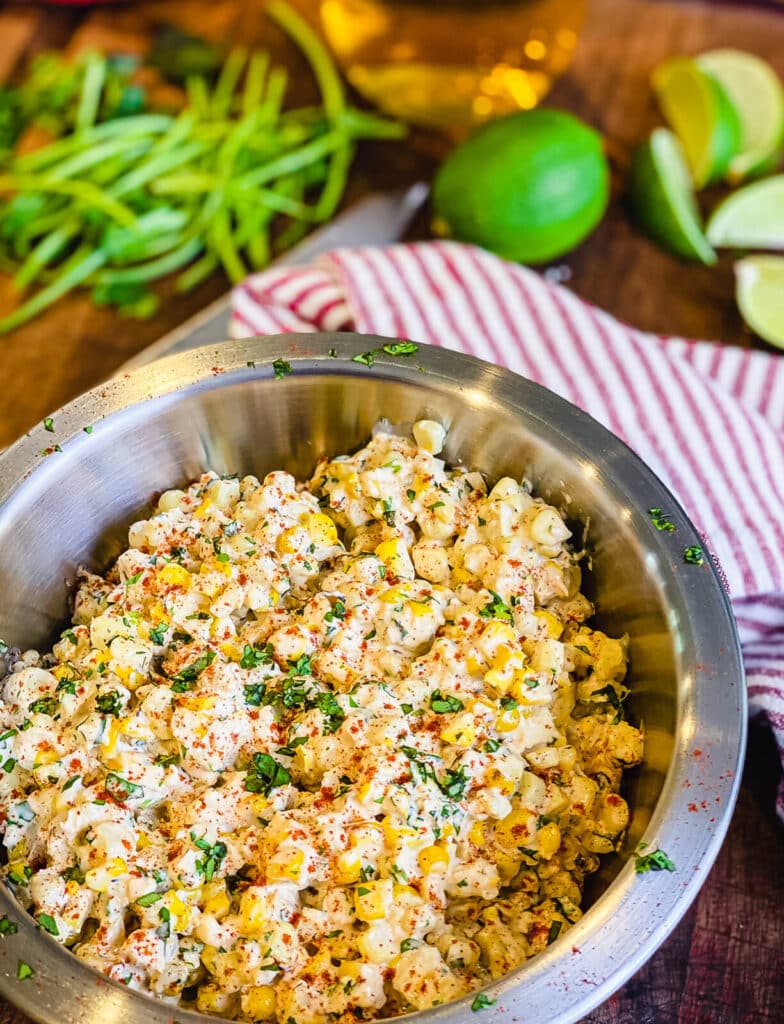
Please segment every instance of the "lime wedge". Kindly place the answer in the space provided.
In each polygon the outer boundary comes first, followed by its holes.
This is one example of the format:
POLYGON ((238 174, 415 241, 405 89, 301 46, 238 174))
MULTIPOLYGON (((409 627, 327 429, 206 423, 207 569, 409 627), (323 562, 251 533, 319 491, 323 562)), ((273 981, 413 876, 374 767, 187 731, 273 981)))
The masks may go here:
POLYGON ((666 61, 654 70, 652 81, 663 115, 680 139, 696 187, 700 188, 723 177, 741 145, 741 129, 738 114, 717 79, 701 69, 693 59, 677 56, 666 61))
POLYGON ((739 261, 735 265, 737 303, 744 321, 764 340, 777 347, 784 349, 784 258, 775 256, 751 256, 739 261))
POLYGON ((716 256, 702 229, 696 199, 681 145, 675 135, 665 127, 654 131, 647 141, 637 147, 633 156, 630 182, 631 196, 638 219, 646 232, 670 251, 685 258, 711 264, 716 263, 716 256))
POLYGON ((739 248, 784 250, 784 173, 748 185, 731 194, 716 208, 709 220, 706 233, 711 244, 720 248, 739 248))
POLYGON ((722 49, 705 53, 696 58, 698 66, 717 80, 737 112, 740 122, 740 149, 730 161, 727 177, 732 182, 738 182, 749 175, 774 165, 784 137, 784 89, 778 75, 764 60, 752 54, 732 49, 722 49))

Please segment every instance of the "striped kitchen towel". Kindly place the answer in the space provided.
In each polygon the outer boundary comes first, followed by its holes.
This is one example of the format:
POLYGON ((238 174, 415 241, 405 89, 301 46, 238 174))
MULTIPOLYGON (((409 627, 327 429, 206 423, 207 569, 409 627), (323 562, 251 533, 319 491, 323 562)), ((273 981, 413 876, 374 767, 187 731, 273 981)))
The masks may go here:
MULTIPOLYGON (((507 367, 543 385, 581 407, 625 441, 676 494, 722 566, 741 634, 752 715, 766 715, 784 759, 784 357, 680 338, 655 336, 634 330, 531 271, 473 247, 439 242, 333 251, 310 268, 277 268, 251 277, 234 291, 233 336, 312 330, 349 330, 411 339, 465 352, 507 367)), ((784 782, 777 800, 778 813, 784 820, 784 782)))

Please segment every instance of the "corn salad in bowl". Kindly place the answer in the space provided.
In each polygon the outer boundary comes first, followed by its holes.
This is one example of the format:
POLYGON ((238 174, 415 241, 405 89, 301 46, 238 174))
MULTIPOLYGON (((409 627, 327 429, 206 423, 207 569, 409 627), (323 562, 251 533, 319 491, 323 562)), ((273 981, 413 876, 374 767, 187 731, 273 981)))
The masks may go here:
POLYGON ((8 882, 40 925, 87 963, 132 988, 222 1017, 303 1024, 384 1017, 436 1006, 477 990, 555 942, 579 919, 583 880, 622 842, 630 813, 619 791, 623 769, 642 759, 642 733, 623 718, 627 643, 585 625, 594 608, 581 591, 580 559, 561 514, 509 477, 489 488, 482 476, 439 459, 446 432, 438 422, 420 419, 408 437, 381 428, 357 454, 322 460, 307 484, 282 471, 237 480, 206 473, 185 489, 164 492, 150 518, 130 526, 128 546, 105 577, 82 572, 72 622, 50 654, 20 653, 2 685, 0 790, 8 882))

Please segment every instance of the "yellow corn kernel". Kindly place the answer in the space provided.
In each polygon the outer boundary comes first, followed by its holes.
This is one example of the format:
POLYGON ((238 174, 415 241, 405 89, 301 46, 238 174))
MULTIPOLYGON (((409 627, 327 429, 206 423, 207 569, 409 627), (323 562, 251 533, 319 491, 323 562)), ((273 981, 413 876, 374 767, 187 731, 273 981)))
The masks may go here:
POLYGON ((517 639, 513 627, 506 623, 494 621, 488 624, 483 630, 477 644, 485 657, 492 658, 500 645, 514 645, 517 639))
POLYGON ((499 713, 495 722, 495 729, 499 732, 511 732, 518 728, 520 721, 520 714, 518 708, 504 708, 499 713))
POLYGON ((418 906, 422 904, 423 900, 419 893, 412 886, 399 884, 393 885, 393 898, 396 906, 418 906))
POLYGON ((211 709, 216 703, 216 697, 209 695, 201 696, 186 696, 180 700, 180 706, 192 712, 200 712, 211 709))
POLYGON ((276 1011, 276 996, 272 987, 264 985, 253 986, 241 994, 241 1004, 243 1015, 253 1020, 262 1020, 274 1018, 276 1011))
POLYGON ((522 859, 519 852, 515 851, 501 851, 496 859, 496 866, 503 879, 507 881, 513 878, 519 870, 522 859))
POLYGON ((512 648, 505 643, 498 646, 494 655, 492 665, 493 669, 500 671, 511 672, 522 670, 525 664, 525 658, 521 652, 512 648))
POLYGON ((442 451, 446 437, 446 431, 442 424, 433 420, 423 419, 416 422, 413 427, 413 435, 417 445, 428 453, 436 455, 442 451))
POLYGON ((162 622, 168 622, 168 618, 165 607, 160 601, 156 601, 149 609, 149 617, 154 625, 160 624, 162 622))
POLYGON ((516 787, 516 783, 497 770, 494 769, 487 773, 487 784, 492 787, 499 790, 503 795, 510 796, 514 793, 516 787))
POLYGON ((267 902, 263 895, 252 889, 244 891, 241 897, 239 911, 240 932, 248 938, 260 938, 265 931, 269 929, 268 908, 267 902))
POLYGON ((521 704, 528 705, 549 702, 549 691, 541 689, 534 673, 522 671, 523 672, 515 672, 510 690, 513 697, 521 704))
POLYGON ((471 573, 468 570, 461 566, 455 566, 452 571, 452 579, 454 584, 458 586, 468 582, 473 578, 471 573))
POLYGON ((193 578, 190 572, 181 565, 174 563, 170 563, 158 571, 157 576, 158 581, 167 586, 175 586, 189 589, 193 582, 193 578))
POLYGON ((300 534, 300 527, 290 527, 281 532, 276 541, 276 548, 281 554, 292 553, 296 553, 298 549, 295 540, 300 534))
POLYGON ((130 666, 120 665, 114 665, 114 672, 123 684, 130 689, 134 689, 138 682, 138 674, 134 668, 130 666))
POLYGON ((556 616, 551 613, 544 610, 538 610, 533 613, 535 618, 540 625, 544 625, 546 630, 546 636, 551 639, 559 639, 563 632, 564 626, 556 616))
POLYGON ((342 981, 349 981, 356 982, 361 976, 362 970, 365 965, 362 960, 356 960, 350 961, 346 960, 341 962, 338 973, 339 977, 342 981))
POLYGON ((508 692, 512 681, 512 675, 504 671, 493 669, 485 673, 483 678, 485 683, 496 691, 504 695, 508 692))
POLYGON ((442 833, 441 833, 443 837, 448 837, 454 834, 454 827, 450 822, 446 822, 442 828, 442 833))
POLYGON ((433 845, 420 851, 418 855, 418 863, 420 868, 425 875, 429 874, 435 871, 446 871, 449 864, 450 859, 448 851, 441 846, 433 845))
POLYGON ((385 603, 396 604, 406 601, 411 590, 404 585, 391 587, 379 596, 379 600, 385 603))
POLYGON ((147 832, 139 831, 137 837, 136 847, 137 851, 142 851, 148 848, 153 844, 147 832))
POLYGON ((362 864, 360 854, 355 850, 347 850, 340 854, 337 859, 338 882, 341 884, 352 884, 358 881, 360 877, 362 864))
POLYGON ((549 822, 539 829, 537 836, 538 840, 538 849, 539 857, 544 860, 548 860, 556 853, 560 846, 561 842, 561 833, 558 825, 554 822, 549 822))
POLYGON ((36 753, 34 765, 35 768, 51 764, 59 760, 59 754, 55 750, 39 748, 36 753))
POLYGON ((357 791, 357 798, 360 802, 364 802, 371 798, 374 791, 373 783, 372 780, 362 784, 357 791))
POLYGON ((113 754, 116 748, 117 743, 122 733, 122 724, 120 719, 112 717, 107 726, 100 745, 105 749, 101 758, 105 760, 105 756, 113 754))
POLYGON ((229 895, 224 891, 213 896, 205 902, 204 908, 204 912, 210 914, 218 920, 222 919, 229 913, 231 906, 231 901, 229 895))
POLYGON ((235 997, 233 993, 225 992, 220 986, 212 984, 202 984, 199 988, 197 994, 197 1008, 200 1012, 218 1015, 223 1015, 227 1013, 235 1002, 235 997))
POLYGON ((286 863, 270 861, 267 866, 267 875, 268 881, 298 881, 304 860, 304 853, 300 850, 295 850, 287 858, 286 863))
POLYGON ((195 509, 193 514, 195 518, 202 518, 213 505, 212 499, 206 495, 198 507, 195 509))
POLYGON ((383 879, 360 883, 355 890, 354 898, 355 914, 359 920, 367 922, 384 918, 392 903, 393 883, 391 879, 383 879))
POLYGON ((382 822, 382 825, 386 842, 392 847, 398 840, 416 837, 418 833, 415 829, 410 828, 406 826, 396 826, 393 822, 390 816, 386 815, 382 822))
POLYGON ((483 847, 485 840, 485 826, 483 821, 475 821, 469 830, 468 835, 469 841, 477 847, 483 847))
POLYGON ((323 513, 317 513, 306 516, 304 525, 311 539, 317 544, 324 546, 334 546, 338 540, 336 527, 330 517, 323 513))
POLYGON ((181 899, 179 894, 173 890, 171 890, 163 895, 163 904, 169 911, 176 931, 185 931, 190 924, 191 911, 187 904, 181 899))
POLYGON ((504 846, 515 849, 521 846, 528 846, 530 838, 536 827, 536 815, 527 808, 518 806, 514 809, 501 821, 495 825, 495 837, 504 846))
POLYGON ((219 644, 219 648, 224 655, 230 660, 235 661, 240 661, 242 657, 243 652, 238 645, 230 641, 219 644))
POLYGON ((406 557, 407 551, 405 541, 401 538, 394 538, 389 540, 383 541, 375 548, 375 553, 378 558, 394 571, 399 562, 406 557))
POLYGON ((471 712, 466 712, 457 716, 440 734, 440 739, 445 743, 453 744, 460 747, 468 748, 473 744, 476 734, 476 730, 471 712))
POLYGON ((425 617, 433 614, 432 608, 428 602, 424 602, 414 600, 407 602, 406 606, 413 617, 425 617))
POLYGON ((107 868, 108 874, 112 877, 117 878, 127 873, 128 869, 126 861, 123 858, 115 857, 108 863, 107 868))
POLYGON ((217 960, 219 953, 218 947, 207 944, 205 944, 201 952, 200 957, 202 962, 208 971, 213 974, 216 972, 217 960))
POLYGON ((85 873, 85 883, 93 892, 104 893, 108 892, 109 886, 109 881, 108 874, 104 866, 88 869, 85 873))

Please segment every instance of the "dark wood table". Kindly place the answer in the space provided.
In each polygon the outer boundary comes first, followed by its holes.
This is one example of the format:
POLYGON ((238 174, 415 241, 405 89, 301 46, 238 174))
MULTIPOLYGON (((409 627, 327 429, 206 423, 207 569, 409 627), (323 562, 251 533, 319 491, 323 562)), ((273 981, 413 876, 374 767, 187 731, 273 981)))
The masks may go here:
MULTIPOLYGON (((723 257, 717 269, 685 266, 654 247, 633 229, 623 196, 622 183, 631 147, 659 121, 648 84, 650 70, 663 56, 728 45, 749 49, 769 59, 784 76, 784 16, 771 7, 732 6, 716 2, 671 3, 636 0, 590 0, 588 21, 569 73, 557 84, 550 101, 580 115, 605 133, 614 171, 613 197, 608 215, 593 236, 563 262, 571 269, 570 288, 634 325, 660 333, 712 338, 728 343, 763 347, 744 329, 733 300, 731 259, 723 257)), ((780 768, 769 731, 754 726, 738 805, 726 843, 697 901, 662 948, 626 986, 586 1019, 591 1024, 758 1024, 784 1022, 784 831, 772 807, 780 768)), ((110 375, 120 364, 225 289, 227 283, 217 276, 189 297, 168 295, 157 317, 146 323, 121 320, 110 312, 96 310, 82 297, 70 297, 37 321, 0 341, 0 380, 3 384, 0 448, 70 398, 110 375)), ((261 0, 164 0, 90 11, 44 8, 29 4, 0 4, 0 80, 10 77, 29 55, 45 48, 97 46, 143 49, 154 23, 169 22, 222 41, 264 42, 291 62, 293 54, 264 23, 261 0)), ((446 143, 430 134, 414 133, 407 146, 367 145, 359 155, 347 202, 369 191, 429 177, 446 143)), ((27 1019, 0 1001, 0 1024, 20 1024, 27 1019)), ((7 282, 0 282, 0 307, 11 302, 7 282)), ((293 76, 303 99, 311 88, 303 76, 293 76)), ((315 8, 315 0, 297 0, 300 7, 315 8)), ((428 229, 424 217, 417 230, 422 237, 428 229)))

